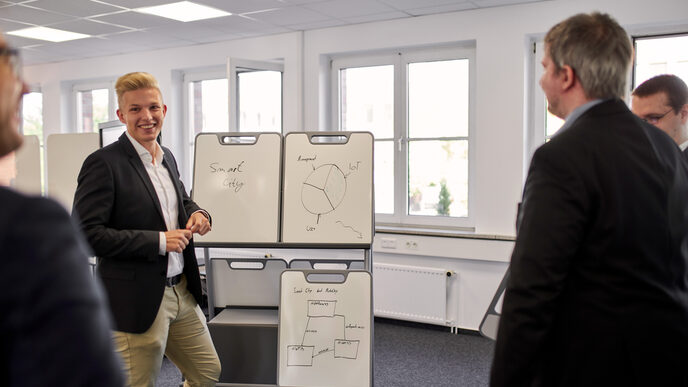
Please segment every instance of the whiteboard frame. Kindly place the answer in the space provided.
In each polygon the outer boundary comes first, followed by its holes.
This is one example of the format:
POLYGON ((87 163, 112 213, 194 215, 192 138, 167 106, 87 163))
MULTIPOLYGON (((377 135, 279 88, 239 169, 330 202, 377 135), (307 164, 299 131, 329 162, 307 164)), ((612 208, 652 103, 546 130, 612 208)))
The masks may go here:
MULTIPOLYGON (((285 195, 284 190, 286 186, 287 148, 286 150, 287 139, 290 135, 294 136, 299 135, 306 135, 309 142, 313 145, 313 137, 346 137, 346 142, 342 143, 322 144, 323 146, 348 144, 352 134, 363 134, 371 136, 371 180, 370 182, 371 196, 370 240, 362 243, 338 243, 318 242, 312 244, 330 248, 337 248, 332 246, 344 244, 352 246, 361 245, 372 246, 375 234, 375 197, 374 180, 375 172, 374 167, 375 163, 374 146, 374 135, 368 131, 318 131, 314 132, 290 132, 283 136, 282 165, 282 184, 281 182, 282 191, 280 209, 281 209, 280 220, 280 240, 284 240, 284 212, 285 208, 284 203, 284 199, 285 195)), ((285 242, 288 243, 303 244, 300 242, 285 242)), ((302 243, 307 245, 312 243, 302 243)), ((370 271, 370 266, 366 268, 370 271)))
MULTIPOLYGON (((280 359, 282 355, 281 347, 282 333, 282 312, 284 309, 281 304, 282 298, 281 290, 283 289, 283 278, 286 272, 300 272, 304 276, 304 280, 310 283, 308 276, 312 274, 323 275, 340 275, 344 276, 344 280, 341 284, 347 283, 349 273, 364 273, 368 275, 369 287, 369 295, 370 299, 369 304, 370 308, 369 312, 369 341, 370 345, 369 352, 369 373, 368 378, 369 382, 368 387, 374 386, 374 325, 373 290, 372 274, 368 271, 364 270, 301 270, 289 269, 284 271, 280 277, 280 303, 278 317, 278 333, 277 366, 277 385, 284 387, 297 387, 280 384, 280 359)), ((327 284, 327 282, 314 282, 318 284, 327 284)))

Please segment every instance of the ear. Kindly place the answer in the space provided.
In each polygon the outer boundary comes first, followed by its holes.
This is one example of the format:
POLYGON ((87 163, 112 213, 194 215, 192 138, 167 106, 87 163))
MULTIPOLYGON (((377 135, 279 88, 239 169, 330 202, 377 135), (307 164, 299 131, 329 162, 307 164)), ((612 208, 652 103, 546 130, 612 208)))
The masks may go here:
POLYGON ((164 103, 163 106, 163 117, 166 115, 167 107, 164 103))
POLYGON ((121 122, 125 124, 126 124, 125 119, 124 121, 124 117, 121 111, 119 110, 121 109, 117 109, 116 112, 117 115, 120 121, 121 122))
POLYGON ((678 114, 682 124, 685 125, 688 121, 688 104, 684 104, 678 114))
POLYGON ((575 85, 576 81, 575 71, 568 65, 564 65, 560 70, 561 83, 561 87, 563 91, 568 90, 575 85))

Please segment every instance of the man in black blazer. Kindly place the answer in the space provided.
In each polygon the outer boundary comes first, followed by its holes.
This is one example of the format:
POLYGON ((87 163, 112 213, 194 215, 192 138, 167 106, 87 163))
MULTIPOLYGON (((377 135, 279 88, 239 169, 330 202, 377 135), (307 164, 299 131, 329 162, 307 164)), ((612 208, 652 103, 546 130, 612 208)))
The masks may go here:
MULTIPOLYGON (((3 276, 0 286, 0 386, 41 386, 124 386, 124 380, 120 364, 111 342, 110 331, 111 322, 102 289, 92 275, 88 261, 90 254, 84 239, 63 208, 53 200, 27 196, 0 186, 0 260, 3 276)), ((7 46, 0 33, 0 158, 17 149, 22 143, 18 120, 22 97, 29 89, 20 76, 18 51, 7 46)))
POLYGON ((631 110, 643 120, 657 127, 669 135, 680 147, 688 159, 688 88, 683 80, 675 75, 664 74, 650 78, 637 87, 632 93, 631 110))
POLYGON ((625 31, 609 15, 593 13, 576 15, 554 26, 545 37, 544 73, 540 81, 549 103, 549 110, 567 121, 558 133, 534 153, 526 181, 518 218, 517 235, 496 343, 491 379, 491 386, 688 386, 688 245, 688 171, 678 147, 666 134, 633 115, 622 100, 632 53, 632 45, 625 31))
POLYGON ((98 258, 97 270, 104 283, 116 324, 114 335, 117 350, 122 356, 131 386, 154 386, 164 353, 182 371, 186 385, 211 386, 217 382, 220 372, 220 364, 208 331, 205 318, 199 307, 201 300, 201 284, 191 233, 206 234, 210 229, 210 216, 189 198, 180 179, 176 162, 169 149, 160 146, 156 140, 161 130, 166 110, 157 82, 151 74, 138 72, 127 74, 119 78, 116 84, 119 106, 118 117, 128 130, 115 142, 91 154, 83 163, 74 200, 74 215, 80 220, 82 228, 98 258))

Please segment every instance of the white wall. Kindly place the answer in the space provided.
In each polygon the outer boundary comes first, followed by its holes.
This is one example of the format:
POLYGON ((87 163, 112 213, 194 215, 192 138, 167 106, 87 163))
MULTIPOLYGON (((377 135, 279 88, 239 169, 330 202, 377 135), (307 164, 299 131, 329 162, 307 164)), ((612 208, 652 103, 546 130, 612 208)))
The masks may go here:
MULTIPOLYGON (((386 21, 187 47, 28 67, 25 72, 30 84, 40 84, 44 93, 44 118, 46 134, 71 131, 63 81, 117 76, 130 71, 149 71, 158 78, 170 111, 181 112, 181 98, 175 97, 172 70, 224 64, 228 56, 256 59, 284 58, 285 72, 284 131, 328 129, 327 69, 330 57, 354 52, 402 47, 471 42, 476 46, 477 75, 475 151, 475 231, 480 234, 513 236, 517 202, 520 198, 524 172, 527 162, 524 158, 524 140, 529 118, 527 98, 532 82, 528 80, 530 43, 534 37, 540 37, 555 23, 575 13, 597 10, 610 13, 632 34, 688 32, 688 0, 554 0, 543 2, 386 21)), ((504 248, 503 242, 485 240, 468 249, 464 239, 427 237, 414 237, 420 248, 412 252, 388 251, 376 246, 378 261, 434 266, 446 266, 460 270, 461 288, 452 289, 450 314, 460 327, 475 330, 508 263, 510 248, 504 248), (494 248, 503 255, 497 259, 484 259, 494 248), (441 246, 445 254, 423 246, 441 246)), ((164 131, 174 133, 165 137, 165 143, 172 146, 179 159, 183 152, 180 148, 181 119, 179 114, 168 117, 164 131)), ((391 236, 403 241, 406 237, 391 236)))

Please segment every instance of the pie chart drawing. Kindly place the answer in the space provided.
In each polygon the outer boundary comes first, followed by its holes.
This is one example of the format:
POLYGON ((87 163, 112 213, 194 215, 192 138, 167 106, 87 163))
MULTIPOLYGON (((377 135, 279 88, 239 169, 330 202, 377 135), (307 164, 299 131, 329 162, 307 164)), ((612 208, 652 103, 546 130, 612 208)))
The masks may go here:
POLYGON ((321 215, 326 214, 336 209, 341 203, 344 198, 346 191, 346 178, 344 174, 338 166, 333 164, 324 164, 313 170, 304 182, 302 186, 301 198, 304 208, 309 212, 318 216, 318 223, 321 215))

